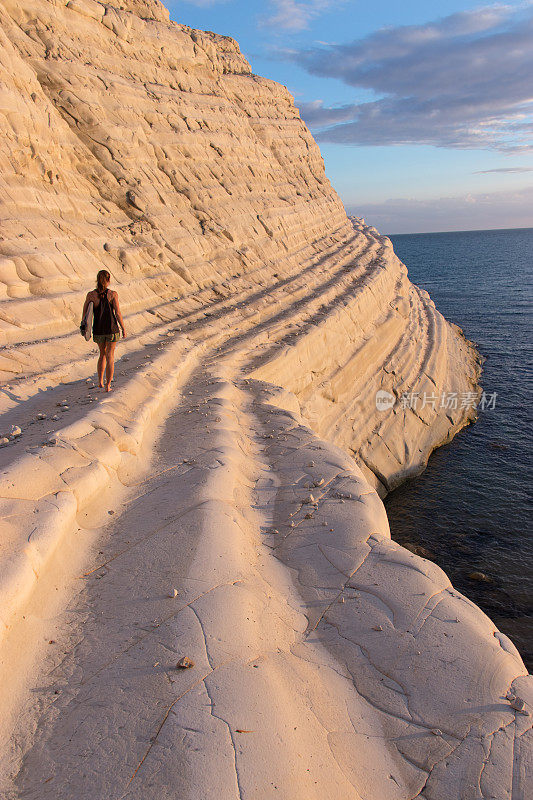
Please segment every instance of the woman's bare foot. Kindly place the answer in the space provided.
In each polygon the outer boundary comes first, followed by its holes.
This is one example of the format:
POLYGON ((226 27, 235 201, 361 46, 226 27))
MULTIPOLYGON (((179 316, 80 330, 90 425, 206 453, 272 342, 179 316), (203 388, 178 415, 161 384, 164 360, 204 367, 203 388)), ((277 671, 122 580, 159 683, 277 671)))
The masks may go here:
POLYGON ((103 389, 104 387, 103 381, 102 383, 99 383, 99 388, 103 389))
POLYGON ((109 385, 106 385, 105 390, 106 392, 110 392, 112 389, 111 385, 107 384, 109 385))

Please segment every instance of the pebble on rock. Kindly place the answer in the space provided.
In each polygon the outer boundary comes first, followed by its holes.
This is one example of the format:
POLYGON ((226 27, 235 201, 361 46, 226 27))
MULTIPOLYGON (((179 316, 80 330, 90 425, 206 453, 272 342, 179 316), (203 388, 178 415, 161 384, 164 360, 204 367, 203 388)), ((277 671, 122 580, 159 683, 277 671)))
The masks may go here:
POLYGON ((178 662, 176 666, 177 669, 188 669, 194 667, 194 661, 193 661, 186 656, 181 658, 178 662))
POLYGON ((525 702, 522 698, 517 696, 518 697, 514 697, 510 702, 510 705, 513 709, 523 713, 524 711, 525 706, 525 702))
POLYGON ((10 431, 10 435, 13 437, 17 437, 21 435, 22 431, 20 427, 16 425, 12 425, 10 431))

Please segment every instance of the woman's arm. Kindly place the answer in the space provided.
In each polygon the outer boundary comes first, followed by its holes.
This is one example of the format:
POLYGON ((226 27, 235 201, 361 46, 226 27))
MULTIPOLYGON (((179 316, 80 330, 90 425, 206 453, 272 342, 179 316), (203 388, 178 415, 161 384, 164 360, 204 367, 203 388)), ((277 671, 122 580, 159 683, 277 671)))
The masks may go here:
POLYGON ((118 295, 115 291, 113 294, 113 303, 117 320, 122 330, 123 337, 126 337, 126 335, 123 318, 120 310, 118 298, 118 295))

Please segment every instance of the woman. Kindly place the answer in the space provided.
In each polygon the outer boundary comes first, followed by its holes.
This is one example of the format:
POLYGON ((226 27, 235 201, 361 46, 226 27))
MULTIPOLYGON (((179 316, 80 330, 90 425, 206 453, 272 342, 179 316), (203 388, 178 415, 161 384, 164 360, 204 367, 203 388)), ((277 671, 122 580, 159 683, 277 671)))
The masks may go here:
POLYGON ((82 313, 83 320, 90 302, 92 302, 94 311, 93 324, 93 340, 98 344, 100 352, 97 365, 99 384, 99 388, 104 388, 104 367, 106 380, 105 385, 106 392, 110 392, 114 369, 114 354, 116 343, 120 337, 120 328, 122 332, 122 337, 126 336, 123 319, 120 310, 117 292, 108 288, 111 278, 110 273, 106 270, 100 270, 97 275, 97 287, 87 294, 82 313))

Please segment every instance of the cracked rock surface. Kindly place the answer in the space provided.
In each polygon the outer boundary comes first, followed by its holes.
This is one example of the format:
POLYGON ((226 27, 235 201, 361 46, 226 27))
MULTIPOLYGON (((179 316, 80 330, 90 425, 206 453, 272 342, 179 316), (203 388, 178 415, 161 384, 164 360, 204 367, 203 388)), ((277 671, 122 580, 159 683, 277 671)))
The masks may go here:
POLYGON ((393 543, 380 495, 423 467, 433 448, 446 441, 473 417, 468 406, 376 409, 375 392, 477 393, 478 362, 474 347, 439 313, 427 294, 411 284, 388 239, 358 219, 349 220, 324 174, 320 153, 285 88, 252 74, 233 39, 176 25, 156 0, 4 0, 0 12, 1 126, 0 351, 0 622, 0 794, 8 800, 272 800, 529 800, 531 788, 533 687, 513 643, 430 562, 393 543), (93 387, 94 353, 77 331, 82 300, 100 267, 112 272, 130 336, 118 345, 115 387, 105 398, 93 387))
POLYGON ((41 800, 118 800, 124 798, 318 798, 371 800, 529 797, 532 717, 515 710, 507 697, 521 696, 531 710, 533 691, 518 653, 482 612, 454 589, 438 566, 392 543, 382 501, 350 457, 315 435, 294 407, 294 398, 270 384, 245 377, 246 361, 230 340, 192 369, 180 386, 179 399, 159 433, 151 466, 141 475, 120 471, 124 490, 119 509, 104 525, 91 514, 79 521, 78 546, 86 549, 68 607, 54 616, 29 605, 28 618, 40 617, 40 636, 50 642, 40 668, 39 686, 20 704, 6 752, 5 797, 41 800), (309 483, 318 484, 311 514, 307 500, 309 483), (191 669, 175 669, 184 654, 195 664, 191 669))

